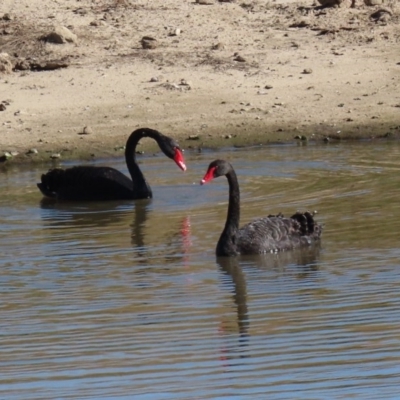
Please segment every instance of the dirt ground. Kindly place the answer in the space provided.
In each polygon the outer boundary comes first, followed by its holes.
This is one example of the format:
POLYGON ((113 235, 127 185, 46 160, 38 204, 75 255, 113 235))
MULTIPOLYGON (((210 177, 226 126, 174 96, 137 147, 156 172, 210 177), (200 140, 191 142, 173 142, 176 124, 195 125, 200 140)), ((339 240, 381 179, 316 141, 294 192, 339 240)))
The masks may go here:
MULTIPOLYGON (((363 0, 357 0, 355 8, 346 0, 338 7, 322 7, 317 3, 286 0, 239 0, 235 1, 193 0, 1 0, 0 5, 0 51, 3 62, 0 66, 0 156, 3 161, 49 160, 59 156, 62 160, 122 155, 127 135, 137 127, 151 127, 178 139, 183 148, 234 146, 293 140, 339 140, 353 138, 396 138, 400 136, 400 3, 393 0, 367 7, 363 0), (58 26, 66 27, 71 37, 66 43, 57 44, 49 34, 58 26), (154 39, 141 41, 145 35, 154 39)), ((149 142, 140 148, 147 150, 149 142)), ((384 0, 368 0, 379 3, 384 0)))

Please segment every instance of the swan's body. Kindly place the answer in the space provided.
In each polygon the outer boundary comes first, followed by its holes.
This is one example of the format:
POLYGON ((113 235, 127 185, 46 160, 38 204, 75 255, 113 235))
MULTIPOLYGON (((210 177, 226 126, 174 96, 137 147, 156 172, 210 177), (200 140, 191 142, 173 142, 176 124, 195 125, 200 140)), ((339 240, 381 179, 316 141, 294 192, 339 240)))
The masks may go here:
POLYGON ((212 179, 224 175, 227 177, 229 185, 229 204, 227 218, 224 229, 217 244, 216 252, 217 256, 232 256, 242 254, 258 254, 288 250, 304 246, 309 246, 318 241, 323 227, 316 223, 311 213, 307 212, 303 213, 297 212, 290 218, 286 218, 282 215, 273 215, 255 220, 251 222, 239 229, 240 211, 240 195, 239 186, 236 174, 232 166, 227 162, 223 160, 216 160, 210 164, 206 174, 201 182, 203 184, 212 179))
POLYGON ((54 169, 41 176, 41 183, 36 184, 41 192, 47 197, 63 200, 96 200, 100 201, 109 200, 142 199, 152 197, 152 191, 145 178, 136 161, 135 149, 140 139, 144 137, 150 137, 157 141, 160 148, 166 156, 174 160, 182 170, 186 170, 186 168, 181 150, 175 141, 155 130, 147 128, 141 128, 134 131, 128 139, 125 151, 125 157, 128 169, 132 179, 130 179, 119 171, 110 167, 78 166, 66 169, 54 169))

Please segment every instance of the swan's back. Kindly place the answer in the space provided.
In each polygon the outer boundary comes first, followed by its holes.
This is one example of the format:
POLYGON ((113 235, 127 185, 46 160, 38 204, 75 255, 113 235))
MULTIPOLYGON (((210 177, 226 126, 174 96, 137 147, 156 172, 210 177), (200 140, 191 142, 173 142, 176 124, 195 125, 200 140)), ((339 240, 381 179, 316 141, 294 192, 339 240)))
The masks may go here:
POLYGON ((308 212, 302 213, 298 212, 288 219, 281 215, 272 215, 252 221, 244 226, 237 232, 236 243, 239 254, 258 254, 289 250, 305 246, 309 246, 318 241, 322 231, 321 225, 317 224, 314 219, 312 214, 308 212))
POLYGON ((41 176, 41 183, 38 183, 38 187, 45 196, 62 200, 97 200, 134 199, 133 185, 130 179, 116 169, 108 167, 82 166, 77 166, 65 170, 61 169, 54 169, 41 176))

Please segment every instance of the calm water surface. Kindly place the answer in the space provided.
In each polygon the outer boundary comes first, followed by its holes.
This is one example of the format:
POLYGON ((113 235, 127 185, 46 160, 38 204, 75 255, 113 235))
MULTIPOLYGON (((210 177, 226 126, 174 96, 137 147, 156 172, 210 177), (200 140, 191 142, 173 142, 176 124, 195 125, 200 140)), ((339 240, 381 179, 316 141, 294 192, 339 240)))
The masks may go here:
MULTIPOLYGON (((367 143, 341 146, 274 146, 266 148, 186 155, 189 170, 184 174, 162 156, 143 158, 142 167, 152 187, 155 198, 149 201, 97 203, 43 203, 35 184, 46 167, 26 169, 0 167, 0 285, 0 399, 9 399, 398 399, 400 383, 400 186, 400 145, 396 143, 367 143), (205 186, 198 185, 209 163, 216 158, 226 158, 234 164, 239 177, 242 195, 242 224, 256 217, 281 211, 288 214, 300 209, 319 210, 318 219, 325 225, 321 247, 300 252, 233 259, 216 259, 214 249, 225 220, 228 193, 226 178, 220 178, 205 186)), ((104 162, 126 172, 124 162, 104 162)))

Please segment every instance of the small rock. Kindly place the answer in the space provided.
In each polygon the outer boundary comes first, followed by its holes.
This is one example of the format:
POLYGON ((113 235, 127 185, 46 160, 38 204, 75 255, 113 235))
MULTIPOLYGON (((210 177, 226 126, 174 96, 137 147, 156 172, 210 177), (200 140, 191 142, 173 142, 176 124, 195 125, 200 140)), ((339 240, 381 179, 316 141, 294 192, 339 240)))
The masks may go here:
POLYGON ((32 148, 28 150, 26 154, 38 154, 38 150, 36 148, 32 148))
POLYGON ((77 14, 82 16, 87 14, 89 12, 86 9, 82 8, 78 8, 74 10, 73 9, 73 13, 77 14))
POLYGON ((237 55, 234 59, 234 61, 242 62, 246 62, 246 59, 243 57, 239 55, 237 55))
POLYGON ((263 88, 267 89, 271 89, 274 87, 271 85, 267 85, 263 88))
POLYGON ((181 30, 182 29, 178 28, 174 30, 167 35, 171 36, 179 36, 181 34, 181 30))
POLYGON ((212 0, 196 0, 197 5, 198 4, 205 5, 210 5, 214 4, 214 1, 212 0))
POLYGON ((84 135, 93 134, 93 129, 89 126, 84 126, 82 132, 80 134, 84 135))
POLYGON ((232 137, 232 135, 230 134, 226 135, 223 137, 226 139, 231 139, 232 137))
POLYGON ((15 31, 10 27, 5 27, 2 32, 3 35, 12 35, 15 31))
POLYGON ((61 157, 61 154, 59 153, 55 153, 51 154, 50 158, 53 159, 57 159, 61 157))
POLYGON ((364 4, 368 6, 372 6, 381 5, 385 2, 382 0, 364 0, 364 4))
POLYGON ((223 50, 225 47, 223 43, 220 42, 216 44, 211 47, 212 50, 223 50))
POLYGON ((290 25, 289 27, 294 28, 301 28, 308 27, 310 26, 310 22, 306 20, 302 20, 298 21, 290 25))
POLYGON ((391 19, 392 15, 391 11, 386 9, 379 9, 370 15, 371 20, 372 19, 376 22, 387 22, 391 19))
POLYGON ((294 137, 294 138, 298 140, 307 141, 307 137, 303 135, 298 135, 294 137))
POLYGON ((48 42, 58 44, 64 44, 68 42, 71 43, 76 43, 77 41, 77 36, 67 28, 63 26, 56 26, 53 31, 47 35, 45 35, 42 39, 48 42))
POLYGON ((163 87, 168 90, 172 90, 170 91, 177 90, 181 91, 184 89, 178 85, 179 84, 173 83, 165 82, 167 83, 160 85, 163 87))
POLYGON ((346 0, 318 0, 318 1, 322 6, 327 7, 332 7, 339 6, 346 0))
POLYGON ((5 105, 1 103, 0 106, 0 111, 5 111, 6 110, 6 106, 5 105))
POLYGON ((13 66, 10 59, 9 55, 6 53, 0 53, 0 73, 8 74, 12 73, 13 66))
POLYGON ((158 47, 158 43, 156 39, 152 37, 148 36, 144 36, 141 40, 141 44, 143 49, 154 49, 158 47))
POLYGON ((158 77, 152 77, 150 80, 150 82, 159 82, 159 81, 158 77))
POLYGON ((5 21, 11 21, 12 19, 11 15, 9 13, 5 13, 5 15, 4 13, 1 19, 5 21))
POLYGON ((313 72, 311 68, 307 68, 305 69, 304 69, 302 73, 305 74, 311 74, 313 72))
POLYGON ((64 60, 47 60, 49 61, 44 61, 36 63, 37 62, 31 62, 30 65, 30 70, 35 71, 47 71, 59 69, 63 68, 67 68, 69 66, 69 62, 64 60))
POLYGON ((199 140, 200 138, 201 137, 197 134, 193 134, 195 135, 188 135, 190 136, 186 139, 189 140, 199 140))
POLYGON ((31 69, 31 65, 30 64, 27 60, 23 59, 21 59, 17 61, 14 68, 15 70, 26 71, 24 70, 29 70, 31 69))

